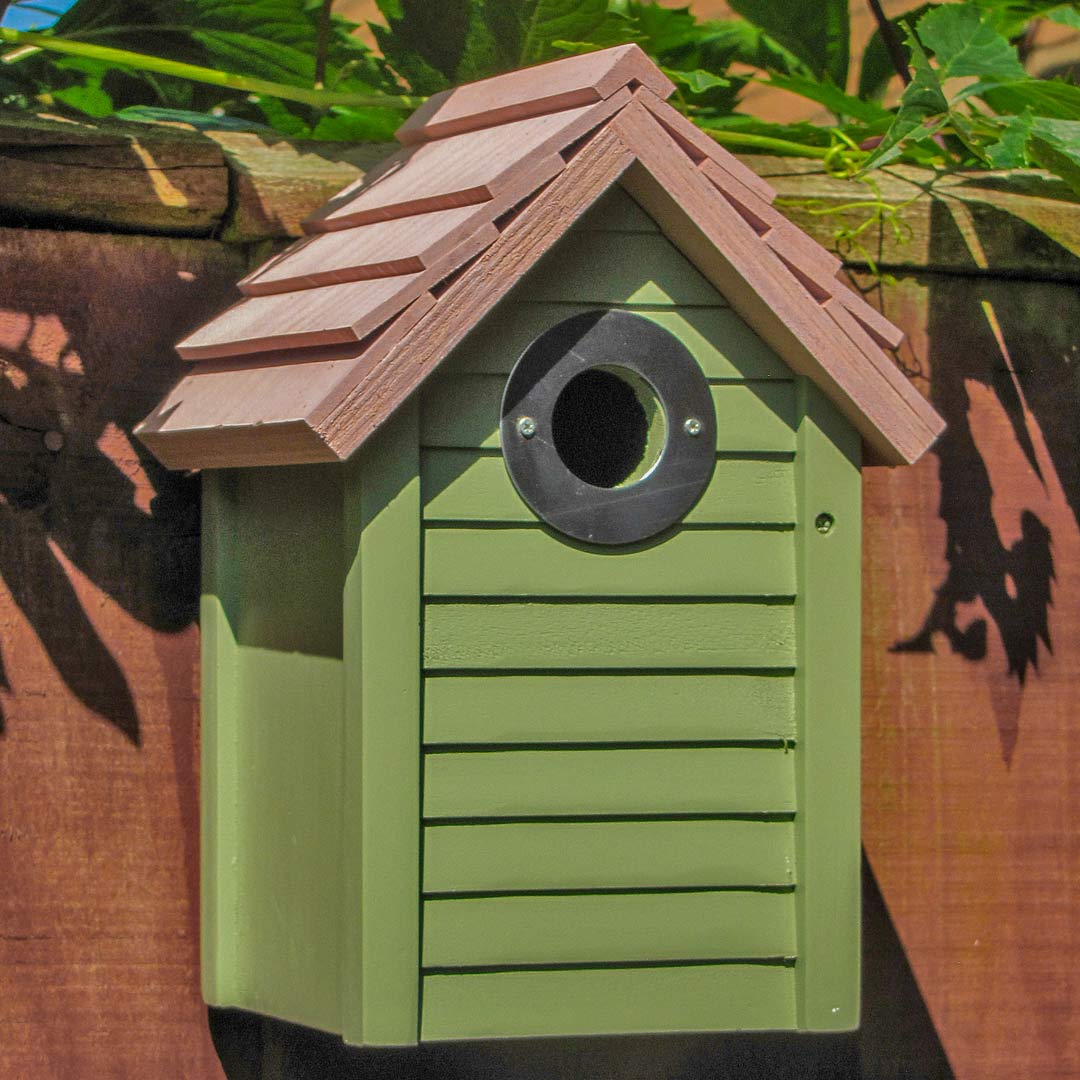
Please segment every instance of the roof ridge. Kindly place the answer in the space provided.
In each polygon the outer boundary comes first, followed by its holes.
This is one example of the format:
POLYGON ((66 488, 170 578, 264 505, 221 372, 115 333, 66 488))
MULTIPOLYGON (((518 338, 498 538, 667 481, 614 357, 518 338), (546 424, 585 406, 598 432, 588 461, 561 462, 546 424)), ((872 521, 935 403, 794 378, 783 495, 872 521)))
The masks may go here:
POLYGON ((137 432, 169 465, 185 467, 348 458, 603 192, 619 181, 685 255, 788 366, 813 380, 861 434, 875 460, 893 463, 917 460, 941 430, 942 420, 881 349, 897 345, 901 333, 835 275, 840 262, 770 206, 772 189, 648 89, 620 87, 607 100, 506 124, 507 138, 452 136, 402 149, 405 161, 391 177, 390 210, 401 193, 449 212, 441 238, 414 214, 377 218, 374 225, 349 225, 356 188, 330 205, 345 222, 266 266, 265 295, 248 297, 180 344, 181 354, 199 361, 137 432), (453 178, 430 162, 454 162, 461 138, 482 148, 453 178), (488 198, 463 210, 456 193, 482 180, 488 198), (383 267, 396 269, 404 263, 424 270, 381 278, 370 276, 383 267), (315 346, 327 346, 352 358, 317 360, 315 346), (307 255, 325 241, 334 248, 325 263, 307 255), (276 423, 275 452, 259 432, 276 423), (281 269, 291 256, 298 259, 295 276, 281 269), (508 162, 518 169, 509 183, 508 162), (307 437, 292 421, 307 424, 307 437))
POLYGON ((400 143, 409 146, 594 103, 607 99, 624 87, 646 86, 662 100, 674 93, 674 85, 638 45, 628 44, 547 62, 459 86, 432 96, 397 129, 395 136, 400 143))

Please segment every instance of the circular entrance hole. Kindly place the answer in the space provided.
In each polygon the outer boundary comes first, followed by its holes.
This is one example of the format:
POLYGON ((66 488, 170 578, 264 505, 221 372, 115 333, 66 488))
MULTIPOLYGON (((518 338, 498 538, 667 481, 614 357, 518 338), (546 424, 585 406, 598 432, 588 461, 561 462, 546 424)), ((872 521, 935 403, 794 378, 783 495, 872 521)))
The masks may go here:
POLYGON ((599 366, 579 373, 566 384, 556 400, 552 413, 552 436, 555 449, 563 463, 578 478, 596 487, 612 488, 634 484, 648 475, 662 455, 667 438, 667 418, 655 392, 648 382, 628 369, 615 366, 599 366))

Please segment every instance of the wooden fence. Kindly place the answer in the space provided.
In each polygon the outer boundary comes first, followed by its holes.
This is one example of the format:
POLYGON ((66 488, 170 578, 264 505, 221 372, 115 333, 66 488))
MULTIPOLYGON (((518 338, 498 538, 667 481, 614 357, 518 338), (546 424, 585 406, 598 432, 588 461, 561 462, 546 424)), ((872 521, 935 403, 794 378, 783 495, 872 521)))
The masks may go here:
POLYGON ((231 301, 235 279, 296 229, 298 220, 384 152, 382 148, 267 144, 255 135, 0 117, 0 881, 0 1076, 16 1078, 213 1078, 227 1074, 234 1078, 436 1076, 689 1078, 694 1077, 1059 1078, 1080 1076, 1080 747, 1072 731, 1080 672, 1080 208, 1056 182, 1040 177, 957 177, 931 185, 928 175, 902 168, 880 178, 878 192, 818 175, 806 162, 749 159, 778 186, 790 215, 824 241, 870 222, 846 248, 856 280, 910 336, 898 360, 951 425, 936 450, 912 470, 867 469, 864 613, 864 842, 867 855, 863 1030, 852 1037, 670 1037, 439 1046, 404 1052, 348 1050, 331 1037, 230 1011, 208 1017, 199 997, 197 963, 197 706, 198 478, 165 473, 129 433, 179 373, 172 342, 231 301))

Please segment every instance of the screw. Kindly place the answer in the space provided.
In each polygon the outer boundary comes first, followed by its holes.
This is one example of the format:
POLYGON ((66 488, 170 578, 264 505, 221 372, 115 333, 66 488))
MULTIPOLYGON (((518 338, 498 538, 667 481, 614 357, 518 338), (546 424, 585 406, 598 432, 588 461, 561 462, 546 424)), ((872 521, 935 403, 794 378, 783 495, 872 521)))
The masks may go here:
POLYGON ((687 436, 696 437, 702 433, 704 426, 699 418, 693 417, 689 417, 684 421, 683 428, 687 436))
POLYGON ((820 513, 815 520, 815 527, 817 531, 823 535, 828 534, 831 530, 835 522, 835 520, 831 514, 827 513, 820 513))
POLYGON ((43 433, 43 442, 46 449, 54 454, 58 452, 64 447, 64 436, 60 431, 50 430, 43 433))
POLYGON ((517 422, 517 430, 522 437, 528 439, 533 437, 537 431, 537 423, 535 419, 529 416, 521 416, 517 422))

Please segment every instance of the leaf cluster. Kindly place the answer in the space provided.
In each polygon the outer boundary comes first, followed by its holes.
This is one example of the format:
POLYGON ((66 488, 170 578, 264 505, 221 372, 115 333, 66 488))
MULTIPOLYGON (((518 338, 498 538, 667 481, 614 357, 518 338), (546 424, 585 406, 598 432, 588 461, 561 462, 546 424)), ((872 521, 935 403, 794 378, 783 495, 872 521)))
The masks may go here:
POLYGON ((735 18, 699 21, 689 8, 664 7, 651 0, 378 0, 382 21, 371 25, 379 51, 367 48, 325 0, 78 0, 44 36, 0 30, 10 47, 0 56, 0 97, 10 103, 144 119, 183 118, 197 125, 252 126, 298 137, 349 140, 385 140, 420 99, 454 85, 575 53, 636 41, 676 83, 675 104, 718 141, 735 148, 816 157, 838 172, 857 176, 901 159, 942 168, 1040 166, 1054 172, 1080 194, 1080 88, 1068 82, 1035 80, 1026 72, 1017 46, 1035 20, 1051 19, 1080 29, 1080 3, 1057 0, 964 0, 927 4, 881 27, 864 54, 855 93, 849 95, 850 35, 848 0, 731 0, 735 18), (737 111, 747 85, 759 81, 818 103, 834 118, 828 124, 771 124, 737 111), (902 59, 906 86, 898 105, 887 109, 880 98, 902 59))

